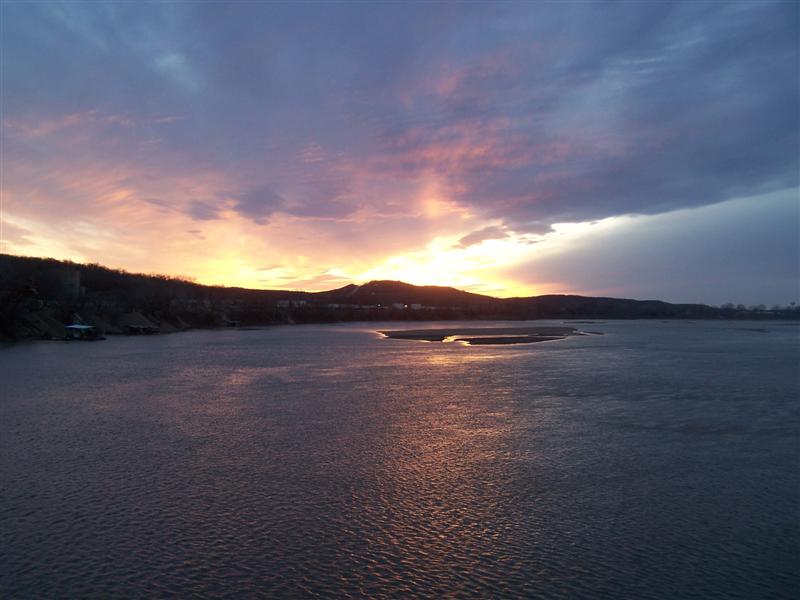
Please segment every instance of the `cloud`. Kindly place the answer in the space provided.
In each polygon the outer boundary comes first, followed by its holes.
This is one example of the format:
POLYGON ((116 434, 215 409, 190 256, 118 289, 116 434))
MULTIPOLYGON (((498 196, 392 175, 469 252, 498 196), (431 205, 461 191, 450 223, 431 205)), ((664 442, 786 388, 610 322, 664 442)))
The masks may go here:
POLYGON ((508 232, 501 227, 495 226, 488 226, 482 229, 474 231, 460 238, 458 246, 464 248, 477 244, 487 240, 498 239, 502 239, 508 236, 508 232))
POLYGON ((752 198, 741 198, 710 206, 678 210, 653 216, 624 217, 582 228, 565 242, 559 235, 554 235, 537 245, 529 259, 501 271, 500 275, 556 293, 574 292, 593 295, 657 299, 678 302, 769 304, 796 301, 798 294, 797 275, 800 270, 800 248, 797 225, 800 220, 797 188, 752 198))
POLYGON ((149 11, 132 5, 8 6, 5 32, 8 124, 39 139, 60 131, 117 126, 112 138, 130 145, 115 152, 148 164, 147 147, 185 167, 192 162, 222 172, 241 216, 263 223, 278 209, 301 218, 341 218, 380 199, 357 187, 341 192, 343 173, 384 180, 387 188, 434 175, 451 198, 474 213, 521 231, 530 223, 589 220, 621 214, 650 214, 798 185, 797 4, 776 2, 577 6, 537 5, 400 7, 391 5, 370 7, 242 6, 227 12, 210 5, 165 5, 149 11), (314 11, 317 36, 300 35, 314 11), (358 28, 371 34, 360 38, 349 33, 358 28), (37 93, 47 80, 49 94, 37 93))
POLYGON ((32 243, 33 232, 23 227, 14 224, 4 219, 0 219, 0 231, 2 231, 2 247, 0 251, 6 252, 6 244, 15 248, 21 248, 32 243))
POLYGON ((141 243, 124 236, 111 241, 69 235, 90 224, 97 232, 135 226, 137 231, 190 231, 203 221, 203 235, 218 245, 203 256, 211 264, 232 263, 244 274, 268 240, 278 262, 305 253, 312 239, 334 249, 312 273, 349 262, 381 261, 388 254, 411 253, 438 237, 461 237, 464 246, 505 230, 533 243, 555 223, 593 221, 623 215, 655 215, 798 186, 798 42, 800 7, 796 2, 756 2, 606 3, 549 3, 307 4, 241 3, 229 8, 213 3, 6 3, 0 29, 3 78, 4 191, 9 211, 59 236, 59 251, 77 244, 94 259, 139 260, 141 243))
MULTIPOLYGON (((569 13, 572 36, 567 39, 542 31, 546 25, 566 18, 561 10, 532 10, 542 27, 520 18, 520 33, 526 30, 540 43, 523 50, 511 34, 492 52, 518 58, 515 71, 487 70, 493 77, 491 86, 481 77, 469 77, 470 69, 483 74, 481 58, 469 57, 460 71, 442 81, 433 94, 423 87, 407 94, 414 113, 395 118, 382 132, 384 148, 372 162, 398 178, 435 170, 450 187, 456 200, 491 219, 500 219, 519 231, 529 222, 583 221, 623 214, 651 214, 718 202, 734 196, 786 188, 798 184, 797 51, 797 5, 771 3, 716 5, 683 4, 665 6, 646 5, 611 7, 615 15, 596 21, 595 6, 569 13), (442 98, 472 98, 470 110, 453 110, 442 98)), ((491 38, 498 23, 489 21, 487 37, 491 38)), ((503 65, 514 61, 496 58, 491 64, 503 65)))
POLYGON ((190 201, 190 203, 186 211, 191 218, 197 220, 214 220, 220 218, 219 212, 219 208, 209 203, 197 200, 190 201))
POLYGON ((268 283, 281 279, 280 287, 288 289, 303 290, 327 290, 345 286, 353 282, 351 279, 328 271, 324 271, 308 277, 300 277, 289 275, 281 277, 265 278, 261 281, 268 283))
POLYGON ((263 224, 274 214, 278 212, 300 218, 315 219, 339 219, 353 213, 358 207, 345 194, 347 188, 340 182, 323 174, 315 178, 300 177, 286 183, 286 191, 279 193, 270 186, 263 185, 247 188, 237 194, 232 210, 258 224, 263 224))
POLYGON ((284 201, 281 195, 276 192, 269 186, 257 186, 248 189, 239 194, 233 206, 233 210, 243 216, 252 219, 255 223, 263 224, 274 212, 280 208, 284 201))

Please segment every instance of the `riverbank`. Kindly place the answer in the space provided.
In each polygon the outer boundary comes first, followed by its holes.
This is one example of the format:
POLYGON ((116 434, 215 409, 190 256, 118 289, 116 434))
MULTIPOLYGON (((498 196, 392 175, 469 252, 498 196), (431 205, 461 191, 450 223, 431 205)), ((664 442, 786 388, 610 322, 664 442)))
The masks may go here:
POLYGON ((198 328, 221 327, 234 323, 244 326, 267 326, 275 324, 396 321, 402 322, 496 320, 521 321, 545 319, 581 320, 612 319, 755 319, 759 320, 800 319, 800 308, 795 303, 782 307, 729 305, 714 307, 698 304, 674 304, 661 301, 551 294, 531 297, 497 298, 441 286, 417 286, 397 281, 376 281, 324 291, 261 290, 201 285, 194 282, 164 276, 127 273, 99 266, 0 254, 0 340, 64 337, 66 325, 91 325, 104 334, 126 333, 133 329, 167 332, 198 328))

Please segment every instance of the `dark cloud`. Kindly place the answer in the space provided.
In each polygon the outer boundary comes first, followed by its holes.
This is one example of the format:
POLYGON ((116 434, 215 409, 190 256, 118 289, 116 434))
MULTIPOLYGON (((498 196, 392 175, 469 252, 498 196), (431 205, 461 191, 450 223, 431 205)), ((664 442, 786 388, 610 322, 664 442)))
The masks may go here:
POLYGON ((502 239, 508 237, 508 232, 501 227, 495 226, 489 226, 482 229, 474 231, 467 235, 462 237, 459 241, 459 246, 465 248, 482 242, 487 240, 498 239, 502 239))
POLYGON ((196 200, 192 200, 186 210, 186 213, 192 218, 196 220, 214 220, 220 218, 219 213, 219 208, 207 202, 196 200))
MULTIPOLYGON (((443 95, 419 93, 428 112, 412 115, 423 119, 398 120, 387 129, 388 144, 378 156, 389 156, 385 170, 393 175, 431 171, 457 183, 457 199, 520 230, 531 220, 550 222, 588 220, 626 213, 650 214, 721 201, 728 198, 798 185, 798 5, 793 3, 644 3, 601 6, 612 13, 599 18, 598 5, 572 4, 569 9, 532 10, 540 19, 539 27, 522 18, 515 32, 532 34, 537 43, 521 50, 514 31, 497 38, 494 61, 484 61, 475 77, 476 62, 467 62, 462 73, 445 79, 443 95), (478 97, 469 110, 448 110, 449 102, 478 97), (547 23, 562 23, 569 36, 543 31, 547 23)), ((486 24, 489 32, 499 33, 503 19, 486 24)))
POLYGON ((357 206, 339 193, 343 189, 334 182, 324 180, 306 181, 300 179, 295 185, 291 185, 285 193, 279 193, 270 186, 256 186, 239 193, 233 206, 234 211, 260 224, 265 223, 274 213, 279 212, 301 218, 336 219, 344 217, 352 213, 357 206))
POLYGON ((282 197, 269 186, 257 186, 246 190, 238 196, 233 208, 236 212, 243 216, 251 219, 257 223, 264 223, 275 212, 280 208, 284 201, 282 197))
POLYGON ((574 240, 560 253, 539 256, 510 268, 502 274, 516 280, 561 291, 580 290, 583 294, 666 300, 676 302, 701 302, 719 305, 728 302, 754 304, 789 303, 798 299, 798 273, 800 269, 800 243, 798 239, 800 208, 796 192, 781 192, 760 197, 757 202, 740 199, 690 210, 681 210, 654 216, 640 216, 574 240))
POLYGON ((169 212, 175 209, 169 204, 169 203, 157 198, 142 198, 142 202, 156 207, 159 211, 164 212, 169 212))
MULTIPOLYGON (((395 191, 430 178, 477 216, 500 221, 513 231, 535 233, 555 222, 597 219, 627 213, 654 214, 798 185, 798 2, 490 3, 236 3, 6 3, 2 24, 4 124, 13 135, 6 152, 43 165, 63 158, 65 148, 80 142, 85 158, 132 165, 133 184, 158 190, 157 181, 191 178, 198 172, 215 173, 238 215, 263 224, 277 211, 308 219, 341 219, 364 207, 380 210, 395 191), (70 135, 61 145, 54 138, 70 135)), ((216 219, 223 201, 189 205, 193 219, 216 219)))

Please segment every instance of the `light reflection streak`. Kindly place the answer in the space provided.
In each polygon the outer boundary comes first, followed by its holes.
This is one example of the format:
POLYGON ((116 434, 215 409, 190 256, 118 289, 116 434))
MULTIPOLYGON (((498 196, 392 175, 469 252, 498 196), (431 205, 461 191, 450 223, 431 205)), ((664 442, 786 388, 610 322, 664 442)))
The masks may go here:
POLYGON ((403 571, 417 571, 422 568, 449 582, 447 592, 456 593, 470 578, 486 568, 481 557, 482 548, 503 546, 514 534, 512 528, 488 530, 485 523, 498 522, 504 498, 510 493, 508 479, 496 479, 492 473, 503 472, 509 458, 507 441, 512 430, 511 415, 507 409, 496 405, 476 414, 473 402, 463 397, 475 392, 468 382, 443 389, 435 386, 435 373, 440 368, 447 368, 449 381, 459 381, 459 371, 467 375, 467 366, 461 358, 445 351, 425 356, 425 365, 435 367, 434 371, 425 370, 421 386, 408 386, 402 410, 396 412, 387 432, 388 453, 380 473, 384 488, 391 494, 386 515, 386 530, 379 536, 368 540, 378 552, 387 539, 403 542, 394 545, 393 560, 387 567, 397 569, 396 578, 401 581, 403 571), (459 572, 451 572, 456 565, 459 572))

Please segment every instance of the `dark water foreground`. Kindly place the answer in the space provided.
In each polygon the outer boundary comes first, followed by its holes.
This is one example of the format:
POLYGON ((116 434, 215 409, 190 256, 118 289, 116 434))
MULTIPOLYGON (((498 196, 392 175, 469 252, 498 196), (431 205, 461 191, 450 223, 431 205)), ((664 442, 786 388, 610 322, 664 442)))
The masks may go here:
POLYGON ((35 343, 0 348, 0 598, 223 597, 430 597, 455 596, 559 598, 794 598, 800 582, 800 530, 798 328, 771 323, 749 330, 742 323, 690 322, 609 322, 589 326, 606 335, 574 337, 542 344, 473 347, 382 339, 367 326, 297 326, 258 331, 202 331, 149 338, 117 338, 95 344, 35 343))

